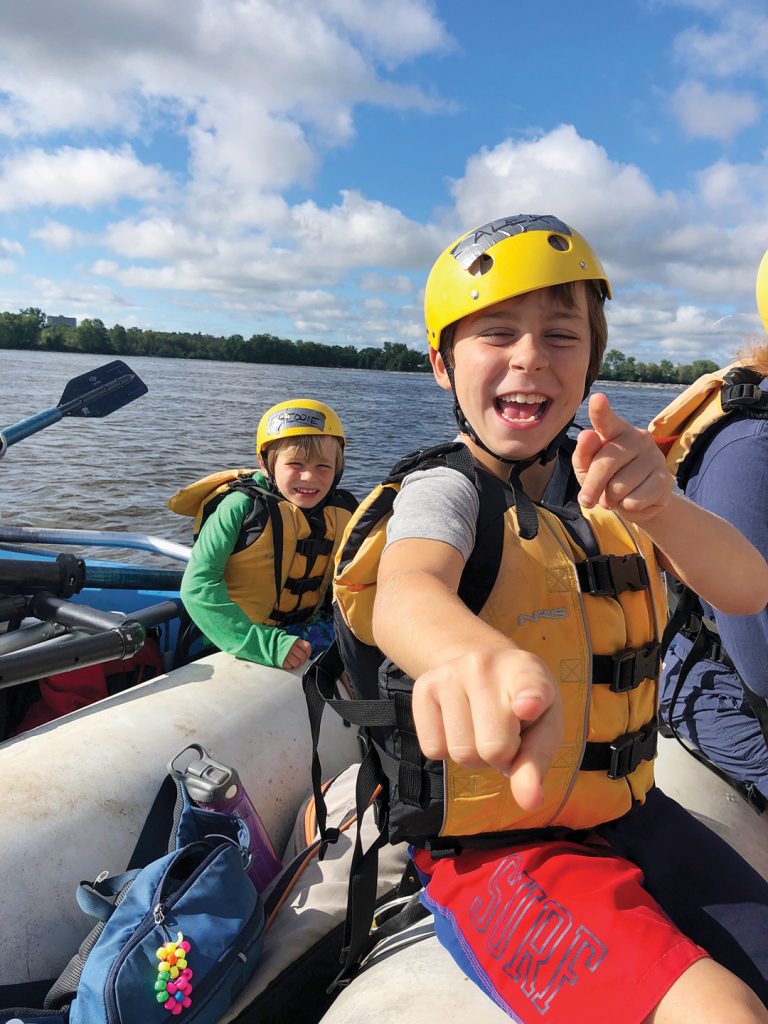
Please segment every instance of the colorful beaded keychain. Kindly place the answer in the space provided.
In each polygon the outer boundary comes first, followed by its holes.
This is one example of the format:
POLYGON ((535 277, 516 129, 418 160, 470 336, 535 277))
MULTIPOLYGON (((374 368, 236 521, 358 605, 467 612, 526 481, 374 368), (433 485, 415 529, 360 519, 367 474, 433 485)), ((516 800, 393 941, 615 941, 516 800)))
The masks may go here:
POLYGON ((192 946, 184 937, 181 932, 177 932, 178 940, 169 941, 157 949, 157 956, 160 962, 157 966, 158 974, 154 987, 157 1001, 163 1004, 165 1009, 176 1016, 191 1005, 192 986, 190 982, 194 972, 187 966, 187 958, 192 946))

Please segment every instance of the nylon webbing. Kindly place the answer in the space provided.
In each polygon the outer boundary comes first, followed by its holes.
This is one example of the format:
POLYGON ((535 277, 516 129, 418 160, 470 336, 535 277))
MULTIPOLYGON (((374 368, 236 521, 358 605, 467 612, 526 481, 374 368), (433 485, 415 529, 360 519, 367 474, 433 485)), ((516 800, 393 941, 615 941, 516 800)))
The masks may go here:
POLYGON ((388 840, 386 821, 380 822, 378 836, 364 853, 362 839, 362 824, 365 811, 371 803, 380 782, 381 774, 375 752, 371 748, 361 763, 358 773, 356 787, 356 809, 357 817, 356 834, 349 879, 347 913, 345 923, 343 945, 340 958, 342 969, 327 991, 332 992, 335 988, 348 982, 350 973, 370 946, 370 933, 375 909, 378 873, 378 851, 388 840))
MULTIPOLYGON (((681 662, 664 721, 667 731, 687 753, 738 792, 756 812, 762 814, 768 807, 768 801, 752 783, 744 783, 732 777, 706 756, 702 751, 686 742, 680 734, 674 720, 674 711, 686 680, 695 664, 706 657, 712 642, 712 637, 701 614, 697 595, 686 587, 681 598, 665 628, 662 640, 662 651, 664 656, 673 638, 689 623, 696 631, 690 649, 681 662)), ((752 692, 734 668, 747 700, 755 715, 766 743, 768 743, 768 706, 765 700, 752 692), (754 706, 762 703, 762 707, 754 706)))

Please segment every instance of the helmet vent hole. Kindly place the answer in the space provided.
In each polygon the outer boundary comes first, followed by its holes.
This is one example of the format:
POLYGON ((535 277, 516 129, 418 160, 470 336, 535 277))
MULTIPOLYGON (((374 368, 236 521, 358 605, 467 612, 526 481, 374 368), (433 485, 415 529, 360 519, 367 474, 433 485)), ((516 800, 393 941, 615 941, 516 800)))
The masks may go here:
POLYGON ((548 242, 553 249, 564 252, 569 250, 571 246, 569 240, 563 236, 558 234, 553 234, 548 236, 548 242))
POLYGON ((473 276, 481 276, 487 273, 492 269, 494 262, 493 258, 487 253, 483 253, 468 267, 468 272, 473 276))

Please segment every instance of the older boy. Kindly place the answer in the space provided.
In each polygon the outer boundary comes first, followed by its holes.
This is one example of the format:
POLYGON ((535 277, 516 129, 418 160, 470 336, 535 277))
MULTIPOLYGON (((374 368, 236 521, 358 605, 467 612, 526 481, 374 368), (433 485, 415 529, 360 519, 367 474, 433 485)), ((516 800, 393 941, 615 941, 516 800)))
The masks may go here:
MULTIPOLYGON (((439 935, 462 966, 515 1019, 598 1024, 680 1021, 767 1022, 768 1015, 752 991, 678 930, 642 885, 642 873, 597 832, 606 822, 626 822, 652 801, 658 641, 664 610, 658 567, 667 568, 727 614, 754 614, 768 602, 768 567, 751 545, 728 524, 672 493, 672 480, 650 436, 617 417, 602 394, 590 399, 591 430, 581 433, 572 459, 582 515, 556 514, 529 501, 549 500, 558 448, 600 365, 606 338, 603 302, 611 293, 602 267, 585 240, 555 217, 521 216, 496 221, 458 239, 438 258, 427 284, 425 303, 431 362, 438 385, 452 392, 463 443, 472 455, 480 488, 453 468, 429 469, 407 477, 397 498, 378 572, 373 627, 375 641, 397 667, 415 680, 411 707, 423 755, 445 764, 442 840, 427 837, 415 854, 439 935), (478 615, 458 597, 466 565, 488 538, 478 530, 479 493, 509 479, 496 575, 478 615)), ((755 879, 750 913, 768 930, 767 890, 755 879)), ((617 836, 618 849, 630 844, 631 827, 617 836)), ((416 835, 422 808, 410 801, 416 835)), ((750 870, 734 856, 729 869, 750 870)))

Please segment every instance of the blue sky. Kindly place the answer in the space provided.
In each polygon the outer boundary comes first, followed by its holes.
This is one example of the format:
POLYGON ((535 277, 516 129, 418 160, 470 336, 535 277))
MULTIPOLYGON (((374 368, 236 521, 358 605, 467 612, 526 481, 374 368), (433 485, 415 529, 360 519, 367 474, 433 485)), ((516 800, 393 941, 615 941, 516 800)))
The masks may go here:
POLYGON ((471 5, 448 0, 88 0, 16 0, 4 6, 0 54, 0 310, 36 305, 48 312, 148 328, 249 336, 260 332, 337 344, 423 343, 422 289, 431 261, 455 235, 490 219, 518 212, 554 213, 581 231, 599 252, 614 285, 609 344, 642 360, 711 358, 723 363, 762 332, 755 310, 754 279, 768 240, 768 13, 763 0, 632 0, 619 3, 494 0, 471 5))

